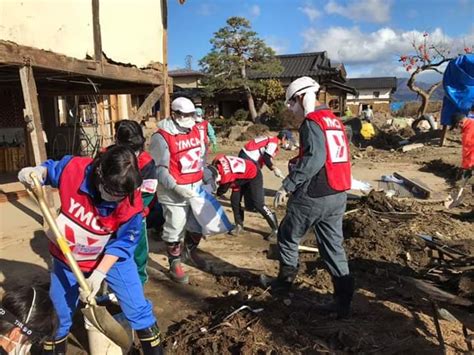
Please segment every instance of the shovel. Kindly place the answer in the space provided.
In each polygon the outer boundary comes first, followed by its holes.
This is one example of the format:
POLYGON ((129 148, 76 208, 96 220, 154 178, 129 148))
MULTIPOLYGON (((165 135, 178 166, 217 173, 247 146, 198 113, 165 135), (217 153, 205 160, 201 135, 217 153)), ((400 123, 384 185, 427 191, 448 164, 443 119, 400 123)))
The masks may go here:
MULTIPOLYGON (((270 244, 267 253, 267 259, 276 260, 280 259, 279 258, 279 252, 278 245, 276 244, 270 244)), ((301 245, 298 246, 298 251, 300 252, 315 253, 319 253, 319 249, 318 248, 301 245)))
MULTIPOLYGON (((73 256, 66 240, 59 230, 55 220, 52 215, 48 205, 47 205, 43 189, 36 175, 33 172, 30 176, 34 184, 32 191, 35 197, 43 215, 50 227, 56 239, 56 243, 67 260, 68 264, 79 283, 80 288, 89 294, 90 288, 82 272, 73 256)), ((112 341, 122 348, 128 350, 131 346, 131 340, 122 325, 109 313, 105 307, 96 305, 95 300, 91 300, 81 311, 88 320, 101 332, 112 341)))
POLYGON ((465 187, 466 187, 468 180, 469 182, 469 177, 465 177, 462 183, 460 188, 457 192, 453 191, 446 199, 444 203, 445 207, 449 209, 450 209, 454 208, 458 206, 462 203, 463 199, 462 195, 465 187))

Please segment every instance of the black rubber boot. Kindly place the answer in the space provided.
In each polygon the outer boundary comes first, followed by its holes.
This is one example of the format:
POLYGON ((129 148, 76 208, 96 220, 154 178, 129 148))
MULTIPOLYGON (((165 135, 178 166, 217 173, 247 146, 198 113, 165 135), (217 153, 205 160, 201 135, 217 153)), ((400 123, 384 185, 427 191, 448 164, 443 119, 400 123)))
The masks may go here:
POLYGON ((271 294, 277 296, 286 296, 290 291, 293 283, 296 278, 298 269, 291 266, 280 265, 280 269, 279 274, 276 278, 271 278, 265 275, 260 275, 260 282, 262 286, 266 288, 271 287, 271 294))
POLYGON ((67 340, 68 336, 66 336, 62 338, 57 340, 49 339, 45 341, 44 340, 42 354, 45 355, 65 355, 67 350, 67 340))
POLYGON ((151 327, 136 331, 142 347, 143 355, 163 355, 164 353, 163 347, 161 341, 161 334, 157 324, 155 324, 151 327))
POLYGON ((197 252, 197 248, 202 238, 202 234, 198 233, 194 233, 186 231, 184 242, 184 247, 182 251, 182 261, 190 265, 198 268, 202 270, 207 270, 208 266, 206 260, 200 257, 197 252))
POLYGON ((267 240, 269 240, 277 237, 278 231, 278 221, 275 213, 274 212, 270 212, 272 213, 268 216, 268 219, 266 216, 267 223, 268 223, 272 230, 273 231, 264 238, 267 240))
POLYGON ((355 287, 354 279, 352 275, 345 275, 345 276, 334 278, 335 296, 337 308, 336 307, 337 319, 341 319, 348 318, 350 315, 351 305, 355 287))
POLYGON ((341 319, 348 318, 350 314, 351 304, 354 291, 354 278, 350 275, 346 275, 342 277, 334 277, 333 280, 334 289, 333 300, 326 304, 322 304, 315 307, 318 312, 323 313, 337 313, 337 319, 341 319))

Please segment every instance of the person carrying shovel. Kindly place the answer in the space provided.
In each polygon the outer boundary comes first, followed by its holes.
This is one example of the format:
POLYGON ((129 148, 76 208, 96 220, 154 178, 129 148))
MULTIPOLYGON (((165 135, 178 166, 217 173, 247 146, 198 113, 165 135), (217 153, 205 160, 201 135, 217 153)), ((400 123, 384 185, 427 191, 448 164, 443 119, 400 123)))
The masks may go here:
POLYGON ((284 180, 274 199, 275 207, 284 204, 290 193, 285 217, 280 224, 277 237, 278 242, 280 266, 278 277, 272 281, 263 274, 260 281, 264 287, 270 287, 274 293, 288 293, 297 275, 299 262, 298 246, 301 240, 311 227, 315 232, 320 253, 332 276, 335 293, 334 302, 317 307, 320 311, 336 313, 338 318, 348 317, 354 289, 354 281, 349 271, 346 254, 342 244, 343 240, 342 221, 346 206, 346 190, 351 189, 351 174, 349 145, 342 122, 325 106, 319 103, 315 97, 320 85, 310 77, 301 77, 291 83, 286 92, 286 102, 290 110, 299 118, 304 119, 299 129, 300 137, 300 152, 292 170, 284 180))
POLYGON ((68 334, 72 325, 72 320, 79 298, 85 303, 92 304, 104 280, 117 298, 122 310, 132 329, 136 331, 142 346, 144 354, 162 354, 161 336, 153 311, 152 303, 145 298, 143 289, 133 257, 136 246, 140 238, 143 216, 143 205, 139 189, 142 182, 135 154, 129 147, 113 146, 95 158, 66 156, 58 161, 48 160, 39 166, 24 168, 19 172, 18 177, 21 182, 31 188, 34 184, 32 173, 39 179, 42 184, 58 188, 61 205, 56 223, 67 240, 73 256, 82 272, 86 274, 86 282, 90 292, 81 290, 64 254, 55 242, 50 241, 49 250, 53 258, 51 277, 50 297, 59 319, 59 323, 54 338, 45 350, 44 354, 65 354, 68 334))
POLYGON ((237 236, 243 232, 244 211, 241 205, 243 194, 248 193, 256 210, 263 216, 269 225, 272 231, 265 239, 269 240, 277 235, 278 225, 276 215, 264 204, 263 183, 263 178, 261 170, 251 161, 236 157, 221 155, 216 157, 208 168, 214 171, 216 177, 216 181, 219 185, 216 195, 223 195, 230 187, 232 189, 231 200, 232 211, 233 211, 236 228, 229 233, 237 236))

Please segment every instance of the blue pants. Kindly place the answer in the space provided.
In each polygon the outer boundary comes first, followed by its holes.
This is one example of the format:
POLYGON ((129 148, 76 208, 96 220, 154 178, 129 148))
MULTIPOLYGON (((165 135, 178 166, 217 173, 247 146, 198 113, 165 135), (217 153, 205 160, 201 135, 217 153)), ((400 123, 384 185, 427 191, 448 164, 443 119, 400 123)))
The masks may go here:
MULTIPOLYGON (((108 285, 118 298, 121 308, 125 316, 134 330, 144 329, 152 326, 156 321, 154 316, 151 302, 145 299, 143 288, 139 278, 136 264, 132 257, 124 260, 121 259, 115 263, 109 271, 105 279, 108 285)), ((59 321, 58 330, 57 328, 55 339, 60 339, 68 334, 72 325, 72 320, 78 303, 79 293, 79 286, 75 277, 67 265, 56 259, 54 259, 51 277, 50 297, 55 308, 59 321)))
POLYGON ((300 188, 296 193, 291 196, 288 202, 286 214, 279 227, 278 234, 278 244, 280 255, 280 261, 281 265, 291 267, 297 269, 299 265, 299 257, 298 246, 301 240, 310 228, 314 230, 321 256, 333 277, 341 277, 349 274, 348 264, 346 255, 343 245, 343 238, 342 223, 344 214, 346 207, 346 193, 338 193, 333 195, 315 198, 309 197, 304 189, 300 188))

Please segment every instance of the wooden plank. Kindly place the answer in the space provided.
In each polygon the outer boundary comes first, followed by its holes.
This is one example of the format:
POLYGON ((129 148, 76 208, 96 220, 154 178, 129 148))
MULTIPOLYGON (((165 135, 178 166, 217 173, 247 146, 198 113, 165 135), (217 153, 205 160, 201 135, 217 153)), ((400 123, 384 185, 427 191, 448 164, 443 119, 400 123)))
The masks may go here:
POLYGON ((101 36, 100 19, 100 15, 99 0, 92 0, 92 7, 93 25, 93 29, 94 51, 94 57, 96 61, 102 62, 102 41, 101 36))
POLYGON ((428 187, 413 179, 408 178, 394 171, 393 175, 397 178, 403 180, 404 183, 416 197, 419 197, 425 199, 429 199, 431 195, 432 192, 428 187))
POLYGON ((154 86, 163 84, 163 74, 157 70, 141 70, 135 67, 131 67, 106 63, 100 63, 90 60, 82 60, 35 48, 24 46, 11 42, 0 40, 0 63, 4 64, 22 66, 28 64, 32 67, 82 75, 106 79, 110 79, 120 81, 150 84, 154 86))
POLYGON ((412 151, 410 150, 418 149, 424 147, 424 144, 422 143, 415 143, 413 144, 409 144, 402 147, 402 151, 405 152, 412 151))
POLYGON ((37 93, 36 85, 33 73, 33 68, 29 66, 24 66, 19 69, 19 71, 25 105, 24 114, 25 120, 27 123, 27 128, 32 146, 35 165, 38 165, 47 159, 44 139, 37 93))
POLYGON ((136 114, 134 115, 133 120, 140 122, 143 118, 145 118, 148 113, 151 109, 156 103, 163 95, 165 91, 165 87, 164 86, 161 86, 157 87, 147 96, 145 100, 139 108, 136 114))
POLYGON ((442 128, 442 130, 440 142, 439 146, 442 147, 443 147, 447 138, 448 132, 448 125, 443 125, 442 128))
POLYGON ((167 0, 162 0, 162 13, 163 29, 162 40, 163 62, 163 80, 164 90, 160 104, 160 118, 165 118, 170 116, 170 92, 172 92, 172 88, 170 91, 170 84, 172 86, 172 80, 168 74, 168 38, 167 34, 168 22, 168 7, 167 0))

